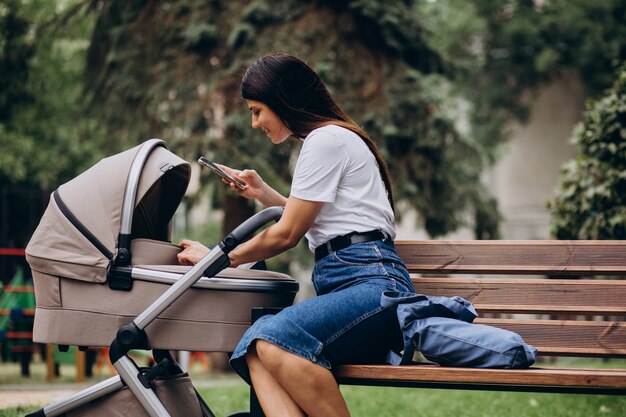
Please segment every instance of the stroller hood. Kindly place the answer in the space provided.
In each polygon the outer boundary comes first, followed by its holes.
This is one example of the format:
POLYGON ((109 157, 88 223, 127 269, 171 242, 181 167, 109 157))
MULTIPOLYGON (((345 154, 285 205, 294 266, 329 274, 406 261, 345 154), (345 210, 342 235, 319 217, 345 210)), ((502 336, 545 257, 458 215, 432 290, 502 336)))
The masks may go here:
POLYGON ((189 182, 191 168, 187 162, 167 150, 163 141, 154 138, 134 148, 102 160, 74 179, 60 186, 52 195, 48 206, 26 249, 27 260, 33 270, 47 274, 94 282, 105 282, 109 268, 116 260, 122 247, 130 245, 130 239, 139 238, 169 240, 169 223, 185 193, 189 182))

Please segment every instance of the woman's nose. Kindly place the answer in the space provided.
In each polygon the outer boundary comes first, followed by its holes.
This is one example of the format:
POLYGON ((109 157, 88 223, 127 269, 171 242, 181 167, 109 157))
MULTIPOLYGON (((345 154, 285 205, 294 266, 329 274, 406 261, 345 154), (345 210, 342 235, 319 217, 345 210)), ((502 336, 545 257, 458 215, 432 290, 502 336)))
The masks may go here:
POLYGON ((252 129, 253 128, 255 129, 259 127, 259 123, 257 118, 254 116, 252 116, 251 120, 252 124, 251 122, 252 129))

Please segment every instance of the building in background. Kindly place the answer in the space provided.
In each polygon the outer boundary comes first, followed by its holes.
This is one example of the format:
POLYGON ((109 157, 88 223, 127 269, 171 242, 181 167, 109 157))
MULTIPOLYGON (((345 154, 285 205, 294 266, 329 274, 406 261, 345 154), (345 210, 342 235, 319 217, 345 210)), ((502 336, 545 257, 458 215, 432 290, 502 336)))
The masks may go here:
MULTIPOLYGON (((552 197, 559 180, 559 172, 562 165, 576 156, 576 151, 571 142, 572 133, 575 126, 582 118, 584 108, 585 96, 582 84, 576 75, 567 75, 542 88, 533 100, 530 116, 526 123, 517 123, 512 126, 512 136, 505 146, 505 151, 495 166, 484 174, 484 181, 488 189, 497 200, 502 217, 500 228, 501 239, 549 239, 549 214, 546 204, 552 197)), ((415 228, 416 220, 414 215, 405 215, 398 227, 398 239, 429 239, 425 232, 415 228)), ((443 237, 443 239, 473 239, 474 236, 470 226, 443 237)))

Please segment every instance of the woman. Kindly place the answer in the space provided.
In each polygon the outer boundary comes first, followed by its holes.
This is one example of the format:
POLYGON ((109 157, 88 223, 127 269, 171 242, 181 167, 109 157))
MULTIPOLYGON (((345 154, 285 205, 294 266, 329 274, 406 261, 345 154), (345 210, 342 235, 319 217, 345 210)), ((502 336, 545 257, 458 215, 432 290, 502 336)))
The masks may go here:
MULTIPOLYGON (((262 317, 245 334, 231 358, 231 365, 247 381, 253 384, 266 416, 349 416, 348 409, 330 370, 333 365, 344 363, 382 363, 390 348, 400 348, 402 339, 394 311, 380 307, 381 293, 390 290, 414 292, 407 270, 397 255, 392 242, 395 236, 393 205, 389 176, 385 164, 371 139, 337 105, 316 73, 298 58, 284 54, 271 54, 261 58, 248 68, 242 79, 241 92, 252 114, 252 128, 261 128, 275 145, 293 136, 304 140, 295 170, 289 197, 284 197, 268 186, 254 170, 239 171, 224 167, 226 171, 241 178, 248 186, 242 190, 229 186, 246 198, 256 199, 265 206, 282 205, 285 209, 282 219, 230 253, 231 267, 272 257, 294 246, 305 235, 316 260, 312 280, 318 296, 289 307, 276 315, 262 317)), ((209 251, 197 242, 183 241, 179 261, 184 264, 194 264, 209 251)))

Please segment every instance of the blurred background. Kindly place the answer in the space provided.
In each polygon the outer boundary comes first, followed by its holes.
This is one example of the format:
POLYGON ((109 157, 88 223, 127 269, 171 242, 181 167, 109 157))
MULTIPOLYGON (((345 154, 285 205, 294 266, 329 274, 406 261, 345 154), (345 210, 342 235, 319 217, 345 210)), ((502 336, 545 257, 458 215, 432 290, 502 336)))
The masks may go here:
MULTIPOLYGON (((378 143, 392 174, 397 205, 399 239, 445 238, 450 239, 626 239, 626 2, 622 0, 245 0, 126 0, 0 0, 0 276, 5 289, 0 318, 6 332, 13 313, 28 323, 34 303, 28 290, 30 276, 22 252, 38 222, 52 191, 103 158, 155 137, 164 139, 171 150, 192 163, 200 154, 232 167, 256 169, 271 186, 287 195, 300 144, 294 142, 273 147, 260 131, 251 129, 249 112, 239 96, 239 82, 244 69, 257 58, 272 51, 294 53, 316 69, 341 106, 378 143)), ((187 236, 211 245, 259 208, 229 191, 215 176, 202 171, 195 164, 191 186, 173 221, 173 242, 187 236)), ((304 244, 270 261, 270 268, 296 276, 303 285, 302 298, 311 294, 307 284, 313 260, 304 244)), ((3 360, 16 360, 22 336, 4 346, 3 360)))

